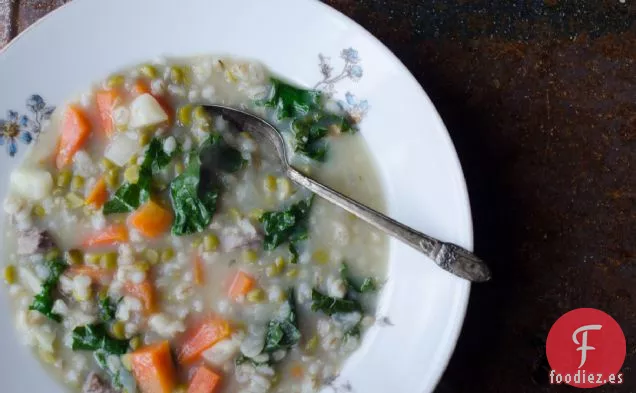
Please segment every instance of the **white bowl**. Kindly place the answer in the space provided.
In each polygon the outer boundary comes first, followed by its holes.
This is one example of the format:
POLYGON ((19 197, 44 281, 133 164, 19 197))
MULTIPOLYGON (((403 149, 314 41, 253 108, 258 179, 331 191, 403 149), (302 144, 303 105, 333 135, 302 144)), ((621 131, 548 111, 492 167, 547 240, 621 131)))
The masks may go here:
MULTIPOLYGON (((47 106, 63 104, 63 100, 114 70, 162 55, 179 56, 214 53, 254 59, 265 63, 271 70, 305 86, 333 87, 335 97, 351 103, 365 115, 361 128, 380 170, 390 216, 427 233, 472 249, 472 223, 465 182, 453 145, 440 118, 423 90, 399 60, 371 35, 349 19, 317 1, 275 0, 75 0, 38 22, 17 38, 0 53, 0 114, 12 110, 33 120, 22 127, 14 158, 9 155, 10 138, 3 137, 6 150, 0 150, 0 199, 5 197, 10 169, 15 166, 26 149, 27 131, 34 137, 47 106), (319 53, 334 67, 329 79, 320 72, 319 53), (45 103, 35 99, 27 100, 34 94, 41 96, 45 103)), ((407 246, 391 241, 389 280, 383 292, 378 313, 378 322, 365 337, 362 347, 347 362, 341 375, 326 391, 369 393, 432 391, 446 366, 460 331, 469 295, 469 283, 450 275, 407 246)), ((11 317, 0 319, 0 377, 3 392, 59 392, 63 390, 40 366, 30 351, 21 346, 11 317)), ((11 314, 7 290, 1 290, 5 317, 11 314)))

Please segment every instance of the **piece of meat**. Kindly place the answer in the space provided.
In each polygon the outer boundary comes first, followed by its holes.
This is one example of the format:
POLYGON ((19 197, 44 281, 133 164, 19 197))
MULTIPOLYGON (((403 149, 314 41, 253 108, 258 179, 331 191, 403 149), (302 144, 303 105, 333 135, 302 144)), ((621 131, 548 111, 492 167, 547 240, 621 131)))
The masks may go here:
POLYGON ((238 249, 255 246, 262 242, 263 238, 262 234, 258 232, 255 226, 247 219, 238 220, 237 226, 223 228, 220 234, 220 241, 224 251, 228 252, 238 249))
POLYGON ((82 389, 82 393, 119 393, 113 389, 108 383, 104 382, 100 376, 95 372, 90 372, 87 377, 84 384, 82 389))
POLYGON ((19 233, 17 241, 17 253, 20 255, 30 255, 35 253, 44 252, 54 247, 54 242, 51 236, 48 232, 34 228, 30 228, 19 233))

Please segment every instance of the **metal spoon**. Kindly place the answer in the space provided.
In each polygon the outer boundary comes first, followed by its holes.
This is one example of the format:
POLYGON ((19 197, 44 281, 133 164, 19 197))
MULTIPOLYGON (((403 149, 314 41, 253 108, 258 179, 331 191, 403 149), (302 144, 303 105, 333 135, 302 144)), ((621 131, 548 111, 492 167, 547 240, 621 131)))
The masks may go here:
POLYGON ((275 148, 276 153, 284 172, 292 181, 344 209, 375 227, 400 240, 424 254, 434 261, 439 267, 457 276, 473 282, 484 282, 490 280, 491 276, 490 270, 484 262, 468 250, 454 244, 444 242, 419 232, 384 215, 336 191, 301 173, 289 164, 286 147, 283 137, 274 126, 262 119, 246 112, 221 105, 210 105, 204 107, 212 114, 221 115, 240 130, 247 132, 259 143, 267 143, 275 148))

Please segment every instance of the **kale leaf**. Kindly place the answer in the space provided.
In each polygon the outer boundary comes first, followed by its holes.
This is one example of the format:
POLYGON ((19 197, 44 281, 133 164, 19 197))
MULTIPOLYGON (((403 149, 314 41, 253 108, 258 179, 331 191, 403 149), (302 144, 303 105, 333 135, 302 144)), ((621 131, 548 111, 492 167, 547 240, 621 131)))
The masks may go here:
POLYGON ((290 288, 288 295, 287 304, 289 308, 289 313, 284 318, 280 319, 271 320, 268 325, 265 340, 264 352, 270 353, 282 349, 287 349, 297 344, 301 337, 301 333, 298 327, 295 302, 294 290, 290 288))
POLYGON ((347 285, 347 287, 353 290, 358 293, 367 293, 376 291, 377 287, 375 279, 371 277, 368 277, 363 280, 361 284, 359 284, 350 276, 349 271, 347 264, 343 262, 340 268, 340 273, 341 277, 347 285))
POLYGON ((111 379, 111 384, 113 388, 117 389, 117 391, 128 392, 136 392, 137 390, 136 382, 132 374, 120 364, 113 367, 115 365, 109 363, 107 359, 111 355, 104 350, 101 349, 94 352, 94 357, 97 364, 108 374, 111 379))
POLYGON ((170 192, 173 209, 175 213, 175 217, 172 228, 172 233, 178 236, 190 234, 203 231, 209 225, 216 210, 216 206, 219 193, 219 189, 217 185, 213 184, 209 184, 205 187, 201 186, 201 173, 201 163, 197 154, 191 154, 190 163, 188 167, 183 173, 173 180, 170 186, 170 192))
POLYGON ((293 242, 289 244, 290 259, 290 263, 293 264, 297 264, 299 256, 299 255, 295 242, 294 244, 293 242))
POLYGON ((108 335, 106 326, 103 324, 94 324, 77 327, 72 331, 72 348, 74 351, 81 350, 86 350, 93 351, 102 350, 109 354, 116 355, 122 355, 127 352, 129 345, 129 340, 120 340, 112 338, 108 335))
POLYGON ((99 313, 100 319, 104 322, 109 322, 115 319, 115 316, 117 307, 116 303, 114 303, 108 295, 98 300, 100 301, 98 303, 99 313))
POLYGON ((221 188, 217 178, 219 171, 232 173, 244 168, 246 162, 242 157, 241 153, 226 143, 220 135, 215 133, 203 143, 199 153, 191 154, 188 168, 183 173, 173 180, 170 186, 170 192, 175 218, 172 229, 172 233, 178 236, 201 232, 209 225, 215 212, 221 188))
POLYGON ((276 78, 271 78, 271 88, 268 98, 260 103, 273 109, 278 120, 291 119, 291 130, 294 137, 294 151, 317 161, 325 161, 328 149, 326 137, 332 127, 343 133, 353 132, 357 131, 350 119, 346 116, 327 112, 322 104, 322 96, 320 92, 313 90, 306 90, 286 83, 276 78))
POLYGON ((265 250, 271 251, 287 240, 295 247, 289 249, 293 254, 296 253, 295 243, 307 239, 308 233, 307 221, 313 200, 313 196, 309 198, 292 205, 285 210, 276 212, 266 212, 260 217, 260 221, 263 225, 265 234, 264 245, 265 250))
POLYGON ((347 331, 346 331, 344 335, 345 339, 355 338, 359 338, 361 334, 361 322, 358 322, 357 324, 347 331))
MULTIPOLYGON (((134 211, 143 203, 150 198, 149 187, 147 188, 142 184, 135 184, 125 183, 118 189, 110 200, 106 202, 103 208, 103 214, 106 215, 118 213, 125 213, 134 211)), ((140 182, 143 180, 140 172, 140 182)))
POLYGON ((301 119, 297 119, 292 122, 292 130, 294 137, 294 143, 295 151, 315 160, 321 162, 325 160, 328 148, 328 144, 325 138, 328 135, 330 127, 334 126, 342 132, 350 132, 354 129, 350 122, 343 116, 339 116, 331 114, 328 114, 324 113, 315 113, 306 117, 301 119))
POLYGON ((341 299, 327 296, 315 289, 312 289, 312 303, 311 307, 312 311, 321 311, 330 316, 336 313, 348 313, 356 311, 363 311, 360 303, 354 300, 348 299, 341 299))
POLYGON ((293 86, 275 78, 271 78, 271 88, 268 99, 263 103, 269 107, 274 109, 279 120, 290 118, 294 118, 306 115, 311 111, 319 108, 321 97, 321 93, 313 90, 307 90, 293 86))
POLYGON ((54 291, 59 281, 60 276, 64 273, 68 266, 62 257, 57 257, 45 262, 49 271, 49 275, 42 285, 41 292, 35 296, 33 301, 29 307, 30 310, 38 311, 50 319, 56 322, 61 322, 62 317, 52 311, 55 302, 54 295, 54 291))
POLYGON ((135 210, 149 199, 152 182, 152 176, 160 171, 171 162, 178 150, 169 155, 163 150, 163 141, 158 138, 153 138, 146 151, 143 162, 139 170, 139 179, 136 184, 125 183, 117 190, 112 198, 106 202, 103 208, 103 214, 106 215, 117 213, 124 213, 131 212, 135 210))

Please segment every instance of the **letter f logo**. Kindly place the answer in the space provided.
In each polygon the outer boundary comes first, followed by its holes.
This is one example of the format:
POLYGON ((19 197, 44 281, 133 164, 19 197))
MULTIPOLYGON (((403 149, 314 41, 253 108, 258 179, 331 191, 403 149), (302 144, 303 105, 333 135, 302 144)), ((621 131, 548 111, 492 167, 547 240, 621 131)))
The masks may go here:
POLYGON ((595 350, 596 348, 587 345, 588 343, 588 331, 593 330, 600 330, 602 327, 602 325, 587 325, 579 328, 575 330, 572 336, 572 339, 574 343, 581 346, 576 349, 577 351, 581 351, 581 362, 578 368, 580 369, 585 363, 587 355, 587 351, 591 350, 595 350), (581 342, 577 339, 577 335, 582 332, 582 338, 581 342))

